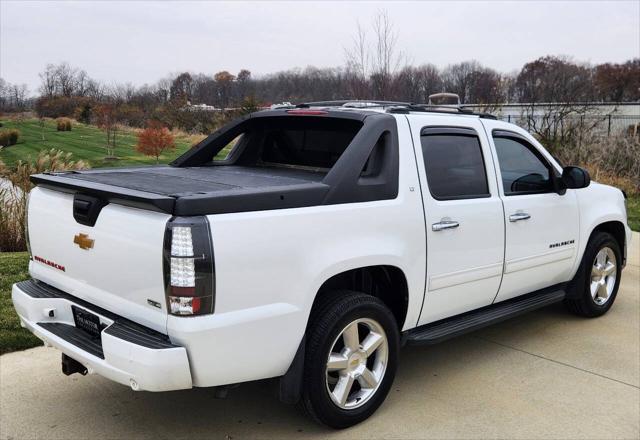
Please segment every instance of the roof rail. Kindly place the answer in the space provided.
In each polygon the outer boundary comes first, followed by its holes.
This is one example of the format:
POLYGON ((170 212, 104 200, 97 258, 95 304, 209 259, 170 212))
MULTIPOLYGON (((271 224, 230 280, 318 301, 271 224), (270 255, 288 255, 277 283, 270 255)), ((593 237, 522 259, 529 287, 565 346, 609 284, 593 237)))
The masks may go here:
POLYGON ((307 102, 299 104, 295 107, 301 108, 316 107, 337 107, 356 108, 377 107, 381 107, 397 105, 411 105, 407 102, 391 101, 369 100, 332 100, 328 101, 321 101, 307 102))
POLYGON ((361 100, 333 100, 331 101, 323 101, 307 102, 296 105, 296 108, 323 107, 339 107, 346 108, 365 109, 375 107, 389 107, 385 110, 389 113, 429 112, 435 113, 460 114, 477 116, 487 119, 497 119, 495 116, 487 113, 477 113, 460 105, 443 105, 423 104, 395 101, 361 100))
POLYGON ((496 116, 488 113, 476 112, 461 106, 443 105, 415 104, 410 104, 408 105, 394 106, 388 109, 387 112, 392 113, 426 112, 435 113, 452 114, 459 114, 475 116, 485 119, 490 119, 497 120, 496 116))

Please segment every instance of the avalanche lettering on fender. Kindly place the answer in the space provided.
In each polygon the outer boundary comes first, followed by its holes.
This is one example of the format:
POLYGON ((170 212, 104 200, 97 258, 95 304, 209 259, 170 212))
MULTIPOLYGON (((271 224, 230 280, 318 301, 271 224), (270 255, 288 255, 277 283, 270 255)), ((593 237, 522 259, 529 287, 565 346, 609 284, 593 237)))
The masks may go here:
POLYGON ((44 259, 44 258, 38 256, 34 256, 33 258, 34 260, 54 268, 62 271, 66 271, 65 266, 60 265, 52 261, 44 259))

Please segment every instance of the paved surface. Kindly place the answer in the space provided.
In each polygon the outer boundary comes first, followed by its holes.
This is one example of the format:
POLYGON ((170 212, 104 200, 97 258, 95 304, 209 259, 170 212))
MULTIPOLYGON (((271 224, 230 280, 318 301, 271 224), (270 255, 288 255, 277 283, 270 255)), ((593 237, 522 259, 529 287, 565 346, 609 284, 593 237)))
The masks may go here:
POLYGON ((96 376, 63 376, 60 372, 60 354, 53 349, 39 348, 0 357, 0 439, 40 438, 57 439, 150 438, 367 438, 640 438, 640 268, 639 235, 635 234, 631 256, 616 303, 607 315, 599 319, 587 320, 568 315, 561 306, 553 306, 438 346, 405 348, 402 353, 400 369, 391 393, 376 415, 363 424, 344 431, 329 431, 310 422, 293 407, 279 403, 266 383, 249 384, 232 391, 226 400, 214 400, 212 391, 204 389, 157 394, 136 392, 96 376))

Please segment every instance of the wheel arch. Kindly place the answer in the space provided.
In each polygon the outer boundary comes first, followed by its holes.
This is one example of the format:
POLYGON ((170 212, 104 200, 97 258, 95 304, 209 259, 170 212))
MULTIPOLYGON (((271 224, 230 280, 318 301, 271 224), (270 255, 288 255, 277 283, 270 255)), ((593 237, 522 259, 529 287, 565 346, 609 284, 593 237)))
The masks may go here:
POLYGON ((352 268, 335 274, 326 279, 317 290, 310 312, 312 313, 320 298, 330 292, 338 290, 349 290, 361 292, 379 298, 391 311, 396 319, 400 332, 403 328, 407 316, 409 301, 409 292, 407 278, 403 270, 395 265, 380 264, 352 268))
MULTIPOLYGON (((409 293, 407 278, 404 271, 396 265, 379 264, 349 268, 333 274, 324 280, 317 290, 307 317, 307 325, 316 306, 323 297, 331 292, 342 289, 357 291, 375 296, 384 302, 391 311, 396 319, 400 333, 408 313, 409 293)), ((290 366, 286 373, 279 379, 279 400, 285 403, 294 404, 298 402, 301 395, 306 345, 306 337, 303 336, 290 366)))
POLYGON ((591 240, 594 235, 599 232, 606 232, 610 234, 614 237, 620 248, 620 250, 623 256, 623 267, 626 263, 626 230, 623 223, 618 220, 613 220, 609 221, 603 222, 595 226, 591 232, 587 241, 587 243, 591 240))

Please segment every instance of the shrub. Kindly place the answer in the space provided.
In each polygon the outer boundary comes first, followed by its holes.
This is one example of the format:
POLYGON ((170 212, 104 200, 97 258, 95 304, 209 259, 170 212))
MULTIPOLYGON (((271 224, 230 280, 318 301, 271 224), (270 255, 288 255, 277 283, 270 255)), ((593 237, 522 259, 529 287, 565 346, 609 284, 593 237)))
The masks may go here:
POLYGON ((20 136, 20 131, 16 129, 0 129, 0 145, 5 146, 10 146, 16 144, 20 136))
POLYGON ((165 127, 156 122, 150 122, 148 127, 140 132, 138 135, 138 142, 135 149, 145 155, 156 157, 156 163, 158 163, 160 155, 165 151, 175 149, 175 140, 173 134, 165 127))
POLYGON ((580 165, 588 169, 593 179, 602 183, 609 184, 623 189, 630 194, 640 194, 640 139, 623 136, 616 136, 604 137, 587 134, 583 136, 583 141, 580 145, 572 144, 559 145, 554 148, 553 154, 565 165, 580 165))
POLYGON ((25 162, 19 160, 14 168, 8 168, 0 159, 0 176, 6 179, 10 184, 0 189, 0 252, 25 251, 26 247, 24 221, 27 205, 27 195, 31 189, 30 175, 47 171, 59 171, 63 170, 88 168, 88 164, 83 161, 71 161, 71 153, 65 153, 58 150, 40 151, 34 163, 30 159, 25 162))
POLYGON ((90 102, 85 102, 76 108, 74 112, 74 116, 77 121, 82 123, 86 125, 90 124, 92 116, 93 107, 90 102))
POLYGON ((61 96, 59 97, 41 97, 36 100, 35 107, 38 116, 54 118, 63 117, 69 117, 74 115, 75 109, 79 106, 82 101, 82 98, 76 97, 65 97, 61 96))
POLYGON ((72 127, 70 118, 59 118, 56 120, 57 126, 57 131, 71 131, 72 127))

